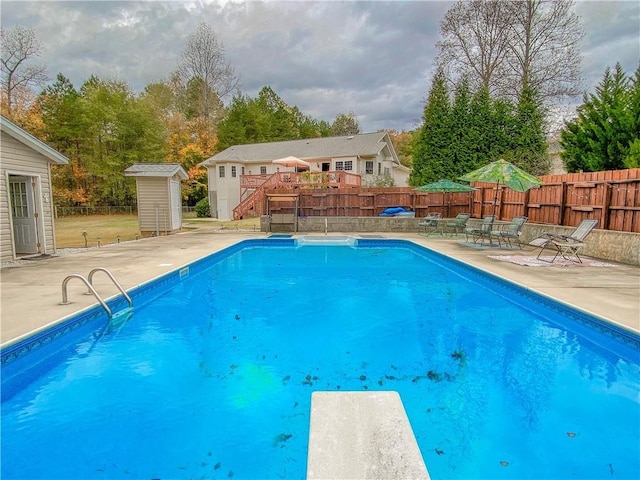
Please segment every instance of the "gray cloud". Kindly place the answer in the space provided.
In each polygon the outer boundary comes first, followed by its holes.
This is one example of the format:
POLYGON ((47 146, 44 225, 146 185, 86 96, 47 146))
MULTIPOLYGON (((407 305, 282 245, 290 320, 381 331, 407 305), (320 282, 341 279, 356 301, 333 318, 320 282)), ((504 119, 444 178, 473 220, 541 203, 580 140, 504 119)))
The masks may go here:
MULTIPOLYGON (((316 118, 332 121, 338 113, 356 112, 363 132, 391 128, 398 130, 414 128, 420 121, 429 86, 439 33, 439 22, 452 3, 442 1, 344 2, 216 2, 208 0, 175 1, 113 1, 51 2, 2 1, 2 29, 10 29, 18 25, 33 28, 45 47, 41 61, 47 64, 50 78, 61 72, 78 87, 92 75, 126 81, 134 91, 142 91, 145 85, 168 78, 177 65, 187 37, 195 32, 201 21, 209 24, 224 44, 227 58, 240 77, 243 93, 253 96, 265 85, 270 85, 287 103, 316 118)), ((582 47, 585 85, 590 91, 599 82, 606 67, 620 61, 629 74, 636 70, 640 56, 639 45, 640 5, 633 1, 595 2, 578 2, 575 9, 581 17, 587 34, 582 47)))

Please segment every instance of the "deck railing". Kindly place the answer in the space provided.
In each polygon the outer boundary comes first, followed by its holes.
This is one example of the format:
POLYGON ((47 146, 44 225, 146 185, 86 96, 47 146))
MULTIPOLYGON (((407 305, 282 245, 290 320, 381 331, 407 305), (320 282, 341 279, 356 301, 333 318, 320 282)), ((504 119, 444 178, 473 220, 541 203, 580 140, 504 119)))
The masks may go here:
POLYGON ((344 188, 361 186, 361 179, 359 175, 343 171, 331 171, 329 172, 277 172, 273 174, 255 175, 240 175, 241 201, 233 210, 233 218, 237 220, 249 216, 257 216, 265 213, 265 189, 289 189, 344 188))

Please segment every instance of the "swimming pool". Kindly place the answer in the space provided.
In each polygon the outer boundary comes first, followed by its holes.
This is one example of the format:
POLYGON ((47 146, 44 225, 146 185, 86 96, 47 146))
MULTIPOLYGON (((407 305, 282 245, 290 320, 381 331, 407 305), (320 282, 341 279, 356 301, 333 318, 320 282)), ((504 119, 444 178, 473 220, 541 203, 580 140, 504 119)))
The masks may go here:
POLYGON ((244 241, 132 292, 135 304, 133 317, 104 334, 105 316, 99 309, 2 352, 2 478, 303 478, 305 473, 310 397, 313 390, 398 390, 432 478, 634 478, 639 473, 638 337, 407 242, 366 239, 353 245, 296 247, 293 239, 244 241))

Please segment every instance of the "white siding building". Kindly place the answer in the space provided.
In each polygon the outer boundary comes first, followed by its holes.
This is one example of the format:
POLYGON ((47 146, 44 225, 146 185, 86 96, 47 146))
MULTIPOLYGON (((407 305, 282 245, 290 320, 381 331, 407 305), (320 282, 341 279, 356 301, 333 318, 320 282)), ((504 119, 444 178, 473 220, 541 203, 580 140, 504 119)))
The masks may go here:
POLYGON ((225 220, 233 219, 233 209, 243 200, 240 179, 240 175, 270 175, 288 168, 272 164, 273 160, 291 156, 304 160, 310 164, 310 172, 320 172, 341 171, 360 175, 364 187, 381 185, 390 186, 407 186, 410 169, 400 164, 389 135, 385 132, 372 133, 338 137, 330 137, 232 146, 208 159, 201 164, 207 168, 209 199, 212 216, 225 220))
POLYGON ((181 180, 185 180, 189 177, 180 164, 168 163, 159 164, 155 163, 137 163, 125 170, 125 176, 136 177, 136 189, 139 229, 144 236, 152 234, 158 236, 161 232, 165 234, 180 230, 182 225, 182 205, 181 180))
POLYGON ((69 160, 64 156, 19 127, 0 115, 1 134, 0 151, 0 261, 10 261, 22 256, 38 254, 54 254, 56 250, 54 222, 54 209, 51 182, 51 164, 66 164, 69 160))

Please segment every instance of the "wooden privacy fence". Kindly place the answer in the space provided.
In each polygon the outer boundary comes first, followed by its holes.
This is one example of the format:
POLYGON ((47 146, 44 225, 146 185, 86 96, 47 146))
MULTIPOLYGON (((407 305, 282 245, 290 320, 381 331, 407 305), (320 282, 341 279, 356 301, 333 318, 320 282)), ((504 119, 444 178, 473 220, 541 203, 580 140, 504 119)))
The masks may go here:
MULTIPOLYGON (((545 183, 541 186, 523 193, 493 184, 475 183, 476 191, 468 193, 454 193, 418 192, 409 187, 379 188, 348 188, 298 189, 294 192, 299 195, 299 215, 304 216, 377 216, 387 207, 400 206, 413 209, 418 217, 423 217, 432 212, 439 212, 445 217, 454 217, 459 213, 470 212, 476 219, 495 212, 500 220, 509 220, 516 216, 528 216, 528 222, 570 226, 576 226, 585 218, 595 218, 600 221, 597 228, 640 233, 640 169, 540 176, 545 183)), ((274 203, 270 205, 271 212, 287 212, 292 205, 274 203)), ((269 190, 268 193, 277 193, 282 190, 269 190)))

